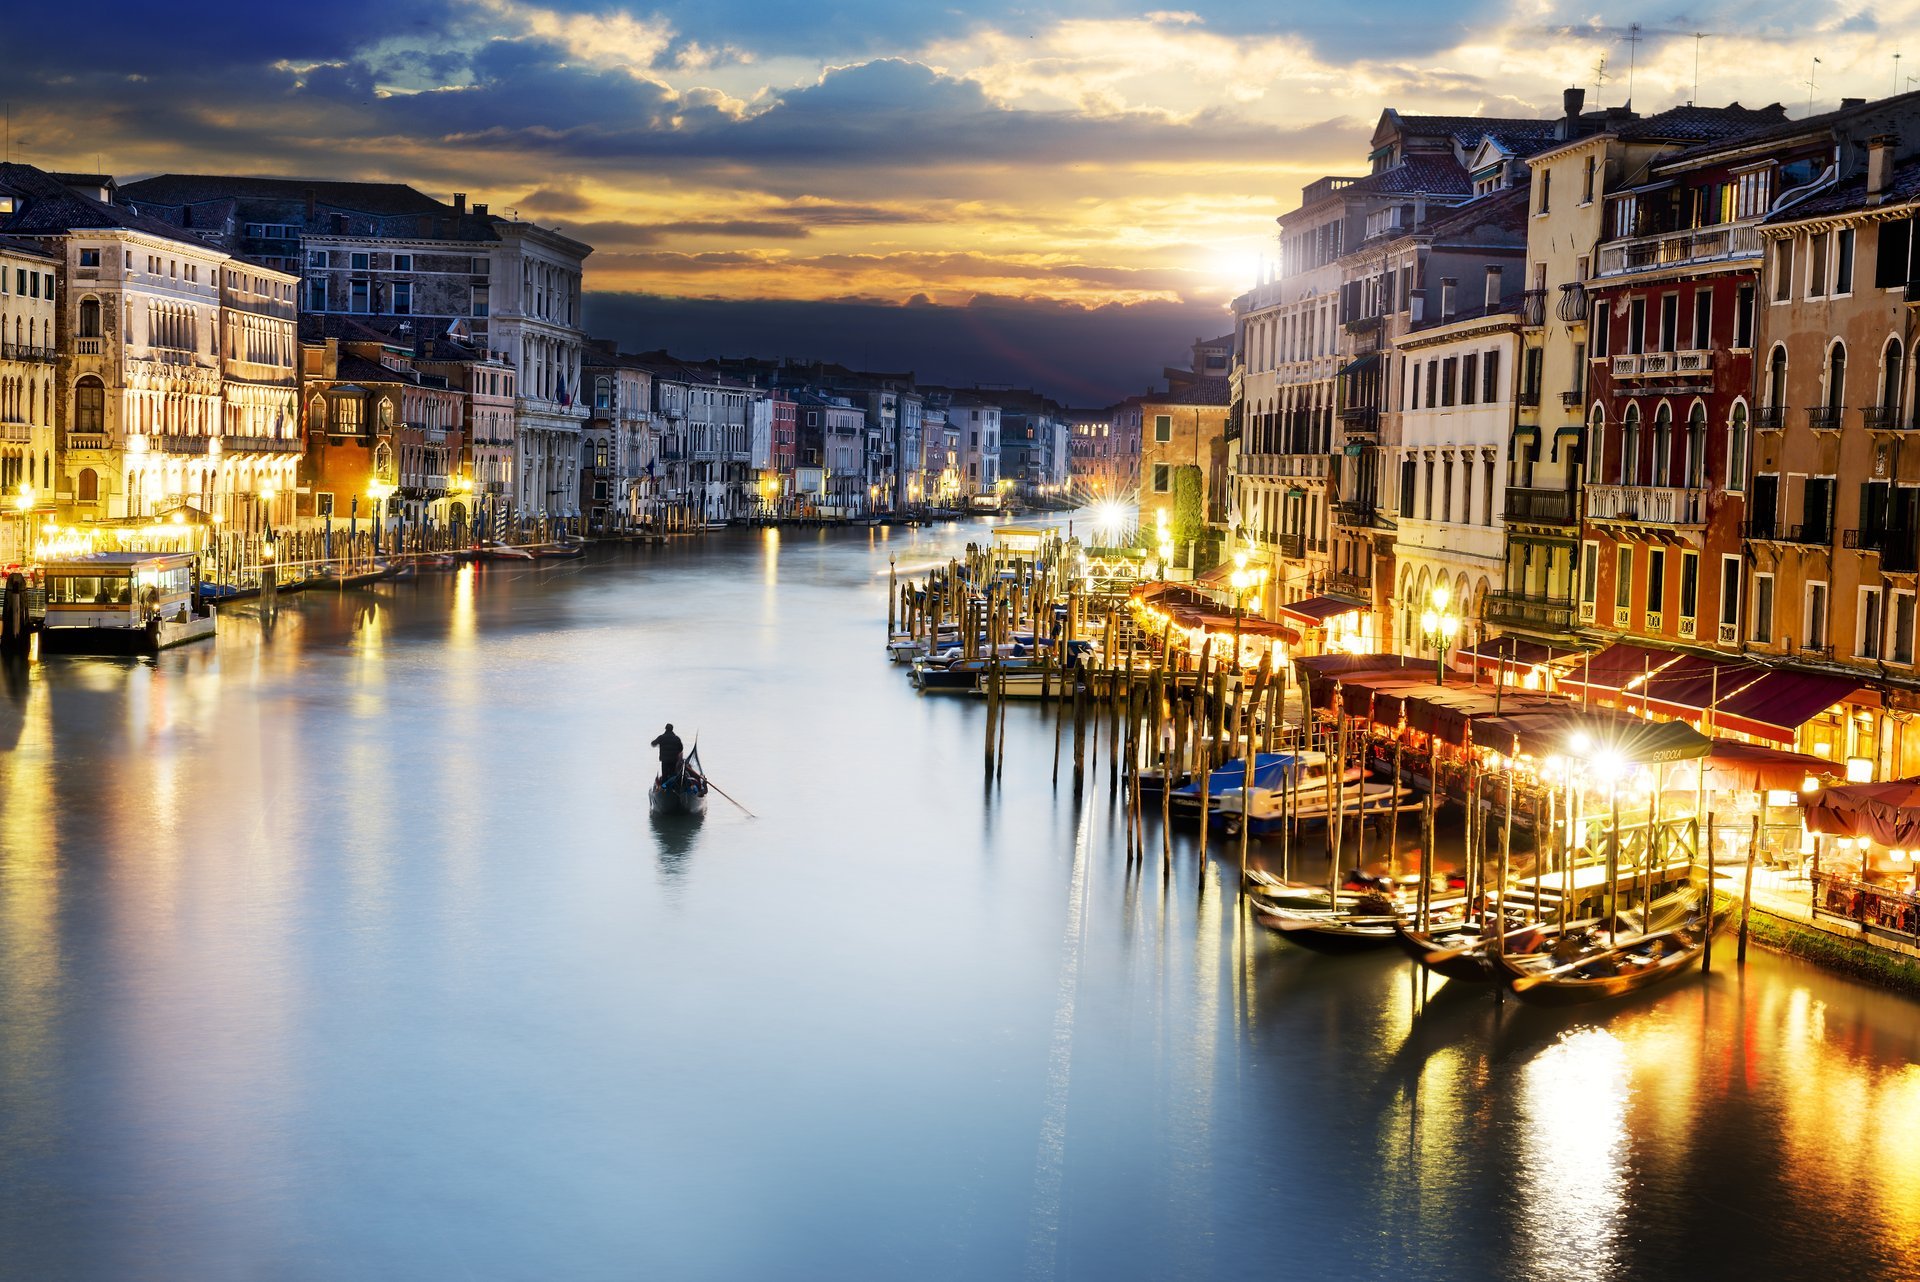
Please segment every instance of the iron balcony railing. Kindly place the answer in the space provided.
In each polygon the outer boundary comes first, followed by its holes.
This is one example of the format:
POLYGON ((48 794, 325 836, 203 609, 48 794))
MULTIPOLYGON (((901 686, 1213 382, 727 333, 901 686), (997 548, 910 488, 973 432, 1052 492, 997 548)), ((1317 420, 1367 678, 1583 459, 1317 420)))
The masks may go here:
POLYGON ((1580 407, 1584 401, 1585 395, 1583 388, 1574 390, 1564 391, 1559 395, 1563 405, 1570 407, 1580 407))
POLYGON ((1575 604, 1573 598, 1502 591, 1489 591, 1484 599, 1484 614, 1486 622, 1491 623, 1553 629, 1571 629, 1574 624, 1575 604))
POLYGON ((1519 313, 1523 326, 1536 327, 1544 325, 1546 290, 1525 290, 1520 296, 1519 313))
POLYGON ((1809 429, 1816 431, 1839 431, 1844 408, 1839 406, 1817 406, 1807 409, 1809 429))
POLYGON ((1880 559, 1880 567, 1883 573, 1912 573, 1920 562, 1920 534, 1913 530, 1897 528, 1863 528, 1845 530, 1842 539, 1843 547, 1850 550, 1878 552, 1880 559))
POLYGON ((1366 599, 1373 595, 1373 584, 1370 576, 1344 572, 1332 572, 1325 577, 1325 586, 1330 591, 1366 599))
POLYGON ((1863 409, 1863 419, 1865 427, 1872 431, 1896 431, 1908 429, 1913 426, 1911 420, 1903 421, 1898 406, 1871 406, 1863 409))
POLYGON ((0 340, 0 360, 13 360, 27 362, 54 363, 56 359, 55 349, 51 347, 25 344, 0 340))
POLYGON ((184 455, 205 455, 208 451, 208 437, 182 434, 163 434, 152 437, 155 448, 164 453, 184 455))
POLYGON ((1276 537, 1275 545, 1281 557, 1296 560, 1302 557, 1305 549, 1304 536, 1298 533, 1282 533, 1276 537))
POLYGON ((1521 521, 1570 526, 1578 521, 1574 492, 1562 489, 1511 487, 1506 488, 1505 517, 1508 521, 1521 521))
POLYGON ((1760 430, 1780 430, 1784 429, 1785 407, 1775 405, 1758 407, 1754 412, 1753 417, 1755 427, 1760 430))
POLYGON ((1375 430, 1378 424, 1379 410, 1371 406, 1350 406, 1340 410, 1337 415, 1343 423, 1351 429, 1370 431, 1375 430))
POLYGON ((1576 282, 1562 285, 1556 309, 1558 319, 1568 323, 1576 323, 1586 320, 1588 315, 1588 296, 1583 283, 1576 282))
POLYGON ((1706 513, 1706 491, 1700 488, 1660 486, 1622 485, 1589 485, 1586 489, 1588 519, 1670 526, 1704 526, 1706 513))
POLYGON ((1834 531, 1830 523, 1787 525, 1768 520, 1755 520, 1742 525, 1742 538, 1748 541, 1827 547, 1832 547, 1834 531))

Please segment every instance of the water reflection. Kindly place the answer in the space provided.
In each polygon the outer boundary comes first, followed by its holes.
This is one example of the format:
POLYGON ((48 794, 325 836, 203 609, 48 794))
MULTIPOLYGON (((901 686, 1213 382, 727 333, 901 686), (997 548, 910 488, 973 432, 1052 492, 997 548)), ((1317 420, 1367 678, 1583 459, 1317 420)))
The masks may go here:
POLYGON ((704 822, 703 817, 671 814, 650 815, 650 826, 656 849, 656 864, 663 878, 670 880, 684 875, 693 849, 704 822))
POLYGON ((1519 1218, 1520 1248, 1528 1276, 1546 1278, 1575 1276, 1606 1279, 1625 1275, 1618 1248, 1626 1204, 1627 1117, 1630 1074, 1626 1047, 1604 1028, 1586 1028, 1570 1032, 1526 1065, 1520 1076, 1518 1121, 1521 1140, 1516 1197, 1525 1210, 1519 1218))
POLYGON ((1149 811, 1143 864, 1125 858, 1123 817, 1097 753, 1085 792, 1053 784, 1056 720, 1030 704, 1007 709, 1005 769, 980 797, 984 708, 969 699, 920 697, 879 657, 888 564, 945 564, 969 530, 732 535, 521 571, 484 566, 378 590, 282 597, 275 622, 244 605, 223 616, 220 642, 147 661, 0 666, 0 1251, 8 1276, 116 1279, 129 1276, 1201 1277, 1263 1271, 1346 1278, 1909 1276, 1920 1240, 1920 1024, 1911 1005, 1766 954, 1622 1007, 1566 1014, 1495 1005, 1484 991, 1425 981, 1396 955, 1328 959, 1290 948, 1247 916, 1233 854, 1176 833, 1170 869, 1149 811), (708 768, 759 820, 721 802, 698 827, 647 816, 648 741, 665 720, 700 726, 708 768))

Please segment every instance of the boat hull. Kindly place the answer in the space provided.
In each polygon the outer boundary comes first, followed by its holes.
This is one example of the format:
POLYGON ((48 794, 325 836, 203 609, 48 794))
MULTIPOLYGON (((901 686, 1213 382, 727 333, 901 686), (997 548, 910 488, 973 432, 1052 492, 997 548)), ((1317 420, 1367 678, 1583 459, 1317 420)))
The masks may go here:
POLYGON ((655 816, 703 816, 706 811, 706 796, 697 786, 677 787, 663 787, 657 783, 649 791, 649 812, 655 816))

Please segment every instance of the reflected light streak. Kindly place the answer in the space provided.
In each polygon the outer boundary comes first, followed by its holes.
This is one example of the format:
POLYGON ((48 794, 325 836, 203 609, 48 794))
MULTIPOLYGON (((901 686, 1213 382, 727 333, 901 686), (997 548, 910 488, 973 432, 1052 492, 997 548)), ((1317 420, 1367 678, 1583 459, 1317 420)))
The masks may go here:
POLYGON ((1571 1031, 1527 1065, 1521 1075, 1519 1102, 1520 1157, 1515 1202, 1527 1210, 1519 1219, 1519 1250, 1528 1276, 1602 1279, 1620 1276, 1619 1241, 1627 1195, 1625 1122, 1630 1094, 1630 1072, 1625 1046, 1604 1028, 1571 1031))

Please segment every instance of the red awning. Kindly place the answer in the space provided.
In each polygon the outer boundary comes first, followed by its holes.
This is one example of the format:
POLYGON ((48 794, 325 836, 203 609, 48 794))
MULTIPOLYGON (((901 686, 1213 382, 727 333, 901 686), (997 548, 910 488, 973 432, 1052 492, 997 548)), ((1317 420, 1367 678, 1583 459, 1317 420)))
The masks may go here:
POLYGON ((1579 662, 1559 681, 1562 689, 1601 695, 1619 694, 1635 678, 1650 677, 1678 657, 1672 652, 1626 643, 1617 643, 1579 662))
POLYGON ((1324 594, 1279 606, 1280 611, 1301 620, 1311 626, 1322 626, 1328 618, 1369 608, 1366 602, 1340 596, 1324 594))
POLYGON ((1859 680, 1815 673, 1768 669, 1761 678, 1720 701, 1713 714, 1712 727, 1758 736, 1791 745, 1799 728, 1809 720, 1864 688, 1859 680))
POLYGON ((1885 782, 1827 787, 1804 808, 1808 828, 1817 833, 1848 837, 1867 837, 1883 846, 1908 849, 1920 848, 1920 779, 1912 778, 1885 782))
POLYGON ((1838 779, 1845 773, 1842 767, 1816 757, 1733 740, 1716 739, 1707 757, 1706 785, 1710 790, 1732 792, 1799 791, 1809 776, 1818 779, 1838 779))
POLYGON ((1564 669, 1566 665, 1578 663, 1582 657, 1582 651, 1568 647, 1554 648, 1537 641, 1517 636, 1503 636, 1482 642, 1478 647, 1465 648, 1456 652, 1456 661, 1470 668, 1477 666, 1485 670, 1505 670, 1517 672, 1548 664, 1564 669))

